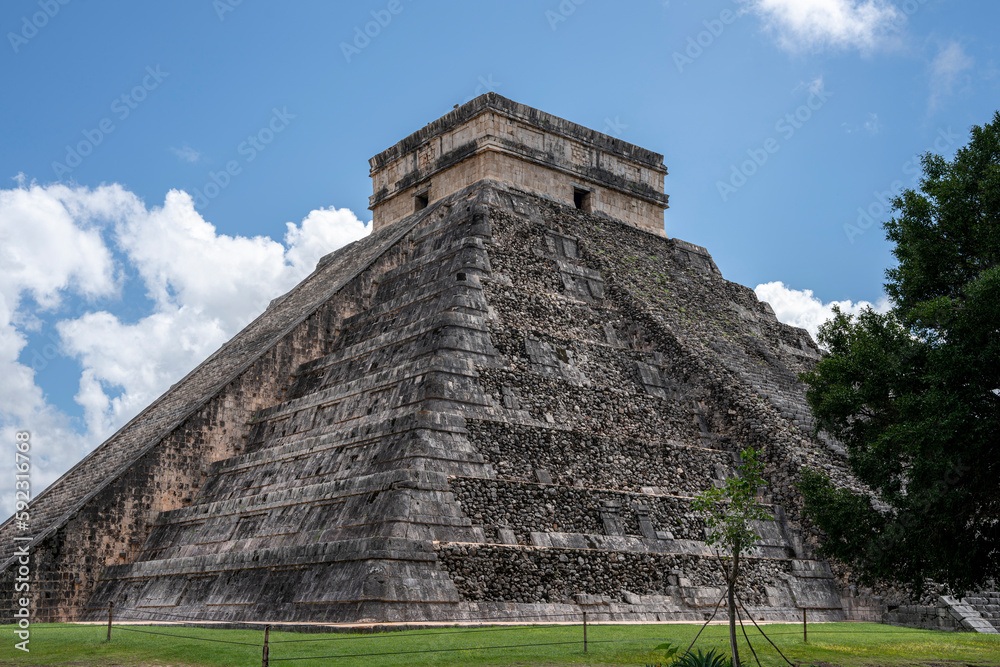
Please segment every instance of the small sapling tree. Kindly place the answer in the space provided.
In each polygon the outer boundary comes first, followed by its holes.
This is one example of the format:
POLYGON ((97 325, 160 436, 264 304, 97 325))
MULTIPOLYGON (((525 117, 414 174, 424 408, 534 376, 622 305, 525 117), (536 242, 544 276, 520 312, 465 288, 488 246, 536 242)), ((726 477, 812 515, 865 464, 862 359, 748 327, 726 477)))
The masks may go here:
POLYGON ((737 475, 726 479, 722 487, 714 487, 700 494, 693 502, 694 509, 702 515, 709 530, 706 542, 723 553, 722 564, 727 588, 730 640, 734 667, 741 667, 736 639, 736 611, 735 588, 739 573, 740 559, 756 546, 760 538, 752 526, 754 521, 770 520, 772 516, 756 497, 758 489, 764 485, 763 465, 760 461, 760 452, 752 447, 741 451, 741 462, 737 467, 737 475))

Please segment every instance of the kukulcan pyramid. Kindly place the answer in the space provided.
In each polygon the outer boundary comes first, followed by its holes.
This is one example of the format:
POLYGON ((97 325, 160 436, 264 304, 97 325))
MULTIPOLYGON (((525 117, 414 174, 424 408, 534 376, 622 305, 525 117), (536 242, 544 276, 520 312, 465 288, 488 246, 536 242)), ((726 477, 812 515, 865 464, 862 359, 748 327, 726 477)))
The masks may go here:
MULTIPOLYGON (((291 622, 546 620, 584 610, 607 620, 701 620, 722 595, 720 570, 691 497, 733 474, 737 453, 748 445, 764 449, 768 482, 763 494, 775 518, 759 525, 762 543, 744 569, 745 602, 757 618, 822 620, 856 617, 865 610, 841 595, 828 565, 814 556, 816 540, 803 520, 795 482, 804 466, 823 469, 846 486, 852 485, 837 444, 816 441, 798 375, 820 356, 806 331, 780 323, 750 289, 724 280, 706 249, 664 235, 663 156, 490 93, 461 106, 372 158, 374 233, 323 258, 313 273, 40 495, 32 505, 31 588, 37 619, 104 619, 109 602, 132 617, 291 622)), ((15 525, 3 525, 3 607, 14 606, 15 525)))

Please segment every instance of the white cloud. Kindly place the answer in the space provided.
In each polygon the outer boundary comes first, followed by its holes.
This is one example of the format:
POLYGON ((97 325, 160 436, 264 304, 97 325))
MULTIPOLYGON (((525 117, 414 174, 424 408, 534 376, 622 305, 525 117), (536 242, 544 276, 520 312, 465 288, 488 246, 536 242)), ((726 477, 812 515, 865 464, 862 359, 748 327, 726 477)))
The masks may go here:
POLYGON ((10 312, 16 311, 22 295, 30 295, 43 309, 58 306, 61 292, 69 290, 88 297, 104 296, 114 292, 112 256, 102 241, 95 219, 120 216, 129 208, 130 202, 121 187, 113 186, 84 191, 59 185, 42 188, 33 184, 28 187, 0 190, 0 268, 3 278, 0 282, 0 291, 6 298, 10 312))
POLYGON ((172 147, 169 150, 182 161, 192 163, 198 162, 201 156, 201 153, 200 153, 186 144, 180 149, 172 147))
MULTIPOLYGON (((87 298, 113 296, 118 288, 111 251, 105 245, 100 232, 101 220, 119 218, 132 208, 131 196, 118 186, 105 186, 92 190, 56 185, 45 188, 19 180, 19 187, 0 191, 0 366, 0 436, 7 443, 14 442, 14 432, 27 429, 32 435, 31 481, 36 495, 89 450, 87 438, 75 432, 66 415, 48 403, 41 388, 36 383, 36 374, 60 354, 59 340, 48 340, 29 348, 26 333, 42 329, 42 316, 58 307, 67 293, 87 298), (25 296, 32 301, 25 305, 25 296)), ((0 479, 0 507, 8 514, 14 507, 13 475, 0 479)))
POLYGON ((965 72, 974 66, 974 59, 966 54, 964 49, 960 43, 953 41, 941 46, 930 66, 930 94, 928 106, 931 111, 938 109, 946 98, 951 96, 957 89, 971 84, 971 76, 965 72))
POLYGON ((887 312, 890 306, 888 298, 884 296, 875 304, 865 301, 854 302, 847 300, 824 303, 814 295, 812 290, 798 290, 789 288, 779 281, 758 284, 754 291, 758 298, 769 303, 774 311, 779 321, 808 330, 815 340, 820 325, 833 317, 833 306, 839 306, 844 313, 858 314, 863 308, 871 308, 881 313, 887 312))
POLYGON ((896 29, 906 18, 905 14, 887 0, 744 0, 745 4, 762 17, 766 31, 773 35, 781 47, 794 52, 803 51, 815 52, 828 48, 845 49, 854 47, 864 54, 888 46, 893 40, 896 29))
POLYGON ((300 225, 286 223, 285 246, 269 238, 222 235, 195 210, 191 197, 183 191, 170 190, 163 206, 124 221, 116 227, 117 240, 139 272, 157 311, 134 324, 125 324, 109 313, 94 313, 60 324, 60 332, 69 352, 80 359, 84 369, 77 401, 84 406, 89 430, 106 434, 126 421, 264 310, 272 298, 287 291, 312 271, 319 257, 367 234, 371 230, 346 209, 323 209, 311 211, 300 225))
POLYGON ((285 244, 288 248, 286 255, 288 262, 303 276, 311 272, 320 258, 334 249, 341 247, 368 234, 371 230, 370 224, 362 223, 348 208, 338 209, 331 208, 312 210, 298 226, 290 222, 286 222, 285 244))
POLYGON ((286 264, 283 245, 267 237, 247 237, 222 235, 196 211, 191 196, 182 191, 170 190, 163 205, 129 218, 116 226, 115 237, 131 263, 135 265, 157 309, 168 309, 174 306, 186 306, 219 321, 227 332, 245 324, 251 312, 259 313, 277 292, 290 286, 302 273, 286 264))
MULTIPOLYGON (((346 209, 314 209, 299 224, 287 223, 283 243, 261 236, 251 238, 221 234, 196 211, 188 193, 170 190, 162 206, 150 208, 118 184, 96 188, 25 185, 22 179, 17 188, 0 192, 0 353, 0 434, 10 443, 16 429, 31 429, 39 466, 33 465, 35 495, 265 309, 270 299, 288 290, 312 271, 319 257, 369 233, 371 228, 346 209), (60 354, 80 361, 76 402, 83 406, 85 429, 74 428, 66 414, 47 400, 34 372, 60 354), (123 263, 132 265, 154 305, 136 321, 125 321, 109 309, 97 312, 87 299, 117 297, 124 281, 123 263), (47 322, 58 334, 41 349, 28 349, 28 331, 41 331, 47 322), (56 310, 63 297, 78 296, 80 311, 69 317, 56 310)), ((6 513, 13 509, 13 477, 0 479, 0 510, 6 513)))
MULTIPOLYGON (((167 306, 133 324, 126 324, 113 314, 106 312, 88 313, 77 319, 60 322, 57 327, 67 353, 78 358, 83 368, 76 400, 84 409, 87 431, 95 441, 102 441, 226 341, 236 330, 227 330, 220 320, 195 308, 167 306)), ((254 317, 259 312, 250 312, 247 316, 254 317)))

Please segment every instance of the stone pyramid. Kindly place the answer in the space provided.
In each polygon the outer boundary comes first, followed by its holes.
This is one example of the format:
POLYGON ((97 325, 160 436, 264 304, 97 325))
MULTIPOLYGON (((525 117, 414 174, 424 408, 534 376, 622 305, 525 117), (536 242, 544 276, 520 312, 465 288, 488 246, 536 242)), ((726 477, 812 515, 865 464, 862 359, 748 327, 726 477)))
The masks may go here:
MULTIPOLYGON (((799 374, 819 357, 807 332, 780 323, 750 289, 724 280, 705 248, 663 235, 663 156, 489 93, 471 101, 372 158, 374 233, 321 259, 316 271, 43 493, 33 506, 33 587, 39 619, 101 619, 111 601, 134 618, 328 622, 577 619, 581 610, 613 620, 700 620, 721 597, 719 567, 690 498, 733 473, 737 452, 748 445, 764 448, 774 520, 759 524, 762 543, 745 567, 746 602, 757 618, 795 620, 806 607, 815 619, 840 620, 846 614, 830 568, 816 557, 794 482, 803 466, 820 467, 850 485, 838 447, 813 440, 799 374)), ((0 527, 4 552, 3 606, 12 607, 12 523, 0 527)))

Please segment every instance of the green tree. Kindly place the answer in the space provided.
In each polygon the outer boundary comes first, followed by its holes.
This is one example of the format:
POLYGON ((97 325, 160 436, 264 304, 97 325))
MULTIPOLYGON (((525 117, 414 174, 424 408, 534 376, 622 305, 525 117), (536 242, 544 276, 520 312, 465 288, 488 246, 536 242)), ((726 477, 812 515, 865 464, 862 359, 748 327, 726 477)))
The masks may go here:
POLYGON ((996 113, 991 124, 973 127, 969 143, 950 160, 926 153, 918 191, 906 190, 892 202, 894 217, 883 225, 898 264, 886 272, 886 288, 893 308, 885 315, 866 310, 856 317, 840 313, 820 328, 819 341, 830 351, 803 380, 809 385, 807 396, 819 426, 846 445, 850 470, 874 493, 874 498, 834 488, 829 479, 818 473, 805 473, 800 487, 804 493, 807 513, 826 534, 823 552, 851 565, 865 583, 888 579, 918 587, 928 578, 962 592, 1000 578, 1000 113, 996 113))
POLYGON ((700 494, 693 502, 694 509, 702 514, 710 532, 705 542, 722 550, 725 556, 722 560, 727 591, 730 641, 734 666, 739 667, 740 663, 736 638, 736 610, 735 591, 741 558, 756 546, 760 538, 752 526, 753 522, 773 519, 766 508, 756 500, 757 490, 764 485, 763 466, 759 459, 760 452, 752 447, 741 451, 741 463, 737 467, 737 475, 726 479, 722 488, 714 487, 700 494))

